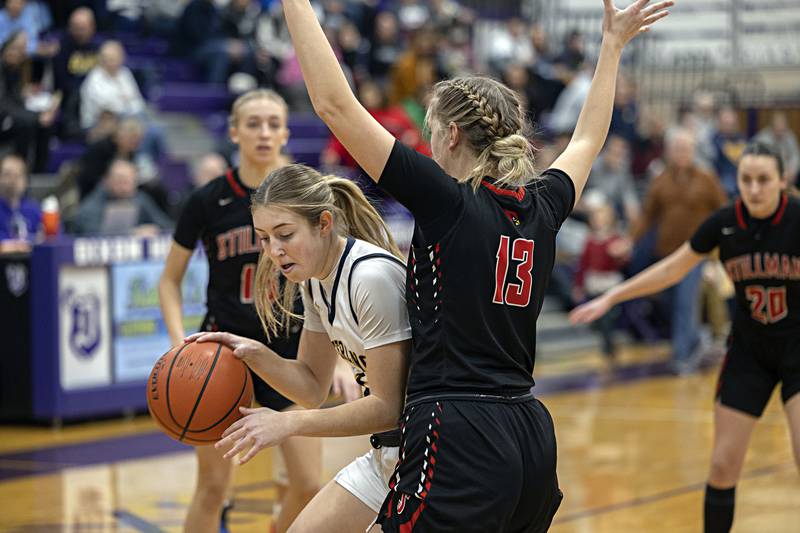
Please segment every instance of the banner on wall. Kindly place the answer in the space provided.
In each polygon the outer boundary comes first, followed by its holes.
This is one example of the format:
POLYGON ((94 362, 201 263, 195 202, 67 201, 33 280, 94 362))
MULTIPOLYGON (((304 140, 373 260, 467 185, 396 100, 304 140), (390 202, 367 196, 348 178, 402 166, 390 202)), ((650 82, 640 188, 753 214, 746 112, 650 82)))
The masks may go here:
MULTIPOLYGON (((145 380, 157 359, 170 348, 170 341, 159 306, 158 285, 163 268, 163 262, 141 262, 111 265, 111 274, 113 303, 112 320, 115 382, 145 380)), ((207 261, 199 254, 195 254, 189 264, 182 285, 184 327, 186 332, 197 331, 205 313, 205 301, 208 272, 207 261)))
POLYGON ((60 382, 62 389, 66 391, 97 386, 108 386, 111 382, 111 344, 109 320, 109 305, 108 276, 105 268, 80 268, 64 267, 59 272, 59 306, 60 382))

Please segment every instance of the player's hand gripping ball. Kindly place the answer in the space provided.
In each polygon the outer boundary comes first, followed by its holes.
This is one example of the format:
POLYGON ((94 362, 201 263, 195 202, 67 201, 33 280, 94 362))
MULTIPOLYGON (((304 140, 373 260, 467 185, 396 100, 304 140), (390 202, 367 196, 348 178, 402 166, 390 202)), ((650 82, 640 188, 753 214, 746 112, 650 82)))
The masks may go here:
POLYGON ((251 406, 253 394, 253 385, 248 367, 233 355, 229 348, 219 343, 201 343, 191 342, 174 347, 160 358, 155 364, 147 382, 147 401, 150 414, 162 430, 173 439, 192 445, 208 445, 217 442, 228 427, 243 416, 238 408, 251 406))

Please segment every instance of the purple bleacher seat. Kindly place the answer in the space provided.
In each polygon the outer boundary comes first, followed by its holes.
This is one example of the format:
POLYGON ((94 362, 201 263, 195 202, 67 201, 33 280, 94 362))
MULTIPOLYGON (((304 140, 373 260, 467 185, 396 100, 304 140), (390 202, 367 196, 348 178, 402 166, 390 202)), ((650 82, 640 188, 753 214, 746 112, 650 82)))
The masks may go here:
POLYGON ((329 138, 319 139, 307 139, 291 137, 287 146, 287 151, 291 156, 295 162, 305 164, 314 167, 319 167, 320 161, 320 154, 327 144, 329 138))
POLYGON ((154 37, 149 37, 145 38, 140 36, 135 37, 122 40, 122 43, 126 51, 127 55, 134 55, 148 57, 161 57, 169 54, 169 44, 166 40, 154 37))
POLYGON ((166 157, 159 162, 159 175, 161 183, 168 191, 172 192, 183 191, 189 189, 191 178, 190 180, 188 164, 184 161, 173 160, 166 157))
POLYGON ((322 120, 314 114, 293 114, 289 120, 289 126, 292 137, 305 138, 323 138, 327 139, 331 135, 330 131, 322 120))
POLYGON ((216 138, 225 138, 228 134, 228 112, 220 112, 216 113, 211 113, 207 114, 202 117, 203 122, 207 130, 216 138))
POLYGON ((224 85, 215 85, 192 83, 164 83, 161 87, 155 88, 152 95, 152 100, 161 111, 190 112, 203 113, 227 110, 231 101, 231 97, 224 85))
POLYGON ((202 76, 192 64, 189 60, 175 57, 163 57, 158 59, 157 67, 161 78, 165 83, 173 83, 202 82, 202 76))
POLYGON ((86 149, 85 143, 79 142, 66 142, 55 139, 50 143, 50 151, 47 169, 48 172, 53 173, 57 172, 63 163, 76 159, 83 155, 86 149))

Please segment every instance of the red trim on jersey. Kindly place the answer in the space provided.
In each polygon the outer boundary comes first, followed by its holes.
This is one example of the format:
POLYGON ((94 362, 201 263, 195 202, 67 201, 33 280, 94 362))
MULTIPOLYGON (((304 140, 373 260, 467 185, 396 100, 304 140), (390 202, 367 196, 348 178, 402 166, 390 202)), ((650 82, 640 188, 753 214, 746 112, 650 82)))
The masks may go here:
POLYGON ((747 227, 744 219, 742 199, 737 199, 735 205, 735 209, 738 226, 742 229, 746 229, 747 227))
POLYGON ((483 180, 482 185, 486 186, 489 190, 498 195, 514 197, 518 201, 522 201, 525 195, 525 191, 524 187, 519 187, 518 189, 514 190, 499 188, 494 185, 487 180, 483 180))
POLYGON ((785 192, 782 195, 780 207, 778 209, 771 223, 774 226, 778 225, 781 221, 784 215, 786 208, 788 204, 788 196, 785 192))
POLYGON ((243 188, 239 184, 234 177, 233 170, 229 168, 226 173, 226 178, 229 185, 236 195, 241 198, 247 196, 247 194, 243 188))
POLYGON ((423 500, 415 511, 409 521, 399 525, 399 533, 411 533, 413 530, 415 524, 420 517, 426 506, 426 504, 423 500))

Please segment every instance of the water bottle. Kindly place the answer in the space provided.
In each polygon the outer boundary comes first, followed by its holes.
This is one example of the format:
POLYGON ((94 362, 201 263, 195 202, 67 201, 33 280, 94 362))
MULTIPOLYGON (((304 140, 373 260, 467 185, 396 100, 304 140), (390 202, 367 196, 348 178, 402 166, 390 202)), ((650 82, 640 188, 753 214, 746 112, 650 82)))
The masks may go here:
POLYGON ((45 237, 49 239, 58 235, 60 231, 60 220, 59 203, 56 196, 51 195, 45 198, 42 202, 42 225, 45 237))

